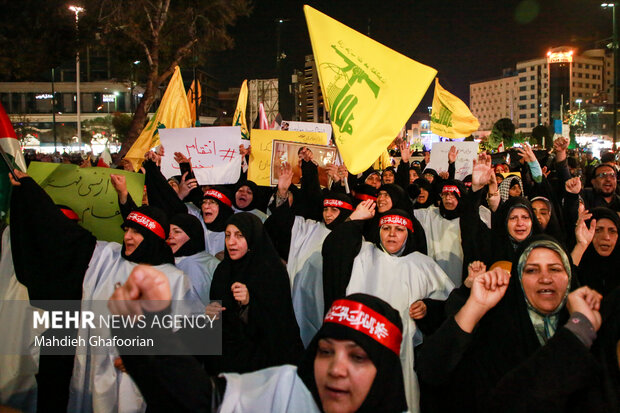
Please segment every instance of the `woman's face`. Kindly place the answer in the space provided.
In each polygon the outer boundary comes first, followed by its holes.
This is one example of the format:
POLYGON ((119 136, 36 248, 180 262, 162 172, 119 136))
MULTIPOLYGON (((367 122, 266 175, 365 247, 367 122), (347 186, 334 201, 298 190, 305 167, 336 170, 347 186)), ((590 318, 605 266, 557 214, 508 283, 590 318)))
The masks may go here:
POLYGON ((563 300, 568 284, 568 276, 558 252, 545 248, 535 248, 530 254, 523 269, 522 276, 522 285, 527 298, 534 308, 544 314, 548 314, 556 310, 563 300))
POLYGON ((135 229, 131 227, 126 227, 124 236, 125 254, 130 256, 136 249, 144 239, 144 236, 135 229))
POLYGON ((541 200, 537 200, 532 203, 532 207, 537 219, 543 230, 545 230, 550 220, 550 210, 546 202, 541 200))
POLYGON ((170 224, 170 231, 168 239, 167 238, 166 243, 171 247, 173 254, 177 252, 190 238, 181 228, 176 225, 170 224))
POLYGON ((592 242, 592 244, 598 254, 604 257, 610 256, 616 245, 618 238, 618 230, 612 221, 606 218, 602 218, 596 222, 595 233, 592 242))
POLYGON ((205 223, 209 224, 213 223, 219 213, 219 204, 215 200, 207 198, 203 201, 202 206, 202 211, 203 219, 205 223))
POLYGON ((381 185, 381 177, 376 173, 372 173, 366 178, 365 183, 376 188, 377 190, 381 185))
POLYGON ((387 191, 383 190, 382 190, 378 192, 377 201, 377 209, 379 213, 382 213, 392 209, 393 206, 391 198, 387 191))
POLYGON ((513 185, 509 190, 509 196, 512 197, 516 197, 521 196, 522 193, 520 185, 516 184, 517 185, 513 185))
POLYGON ((434 179, 434 175, 430 173, 427 173, 423 174, 423 176, 428 182, 432 184, 434 179))
POLYGON ((420 188, 420 193, 417 198, 417 202, 421 204, 423 204, 427 202, 429 194, 429 192, 423 188, 420 188))
POLYGON ((528 211, 524 208, 514 208, 510 213, 508 217, 507 224, 508 233, 515 241, 520 242, 526 239, 530 234, 532 226, 531 218, 528 211))
POLYGON ((229 255, 232 260, 236 260, 240 259, 244 257, 248 250, 248 246, 247 241, 245 237, 241 232, 235 225, 230 224, 226 227, 225 234, 225 245, 229 255))
POLYGON ((244 185, 239 188, 235 194, 236 204, 240 209, 246 208, 253 200, 253 193, 249 186, 244 185))
POLYGON ((318 341, 317 352, 314 363, 314 377, 323 409, 327 413, 347 413, 357 411, 365 400, 376 376, 377 369, 363 348, 353 341, 349 340, 338 340, 330 338, 324 338, 318 341))
POLYGON ((388 253, 393 254, 399 251, 402 247, 406 241, 408 236, 408 231, 406 227, 402 225, 390 224, 385 224, 380 227, 380 238, 383 246, 388 253))
POLYGON ((383 172, 382 177, 383 183, 387 184, 391 184, 394 183, 395 177, 394 178, 394 174, 391 170, 387 170, 383 172))
POLYGON ((414 181, 419 178, 419 177, 416 170, 412 169, 410 169, 409 172, 409 184, 413 184, 414 181))
POLYGON ((326 225, 330 224, 339 216, 340 212, 341 212, 339 208, 334 207, 330 206, 327 206, 323 208, 323 218, 326 225))

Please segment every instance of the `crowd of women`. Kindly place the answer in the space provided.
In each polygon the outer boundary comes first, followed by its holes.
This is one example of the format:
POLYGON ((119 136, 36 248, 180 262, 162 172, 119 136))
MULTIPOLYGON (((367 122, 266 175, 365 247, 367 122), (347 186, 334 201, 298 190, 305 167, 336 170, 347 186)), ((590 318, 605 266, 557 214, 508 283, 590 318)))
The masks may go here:
MULTIPOLYGON (((304 147, 298 154, 302 175, 300 185, 294 185, 291 165, 283 165, 275 191, 242 178, 235 186, 200 186, 192 176, 189 158, 174 154, 184 174, 168 180, 160 173, 157 154, 149 153, 141 171, 145 174, 146 200, 139 208, 128 193, 123 176, 112 175, 126 232, 122 244, 99 241, 76 223, 77 216, 65 207, 58 207, 32 179, 17 170, 11 205, 11 224, 2 239, 2 269, 8 264, 31 300, 83 300, 108 300, 111 313, 129 315, 170 312, 172 300, 190 301, 223 323, 221 356, 172 356, 77 353, 73 356, 40 355, 37 377, 37 400, 30 410, 85 412, 183 411, 228 412, 402 412, 477 411, 560 412, 573 411, 620 412, 620 249, 617 245, 620 203, 617 193, 617 166, 612 162, 594 166, 587 181, 572 175, 566 139, 558 138, 551 153, 536 153, 526 144, 517 151, 521 162, 495 162, 484 152, 474 161, 471 175, 460 181, 454 178, 458 152, 453 146, 444 172, 412 165, 408 145, 401 144, 399 165, 352 175, 342 166, 328 166, 330 188, 321 188, 312 152, 304 147), (126 305, 135 300, 143 306, 126 305)), ((181 346, 179 334, 165 330, 163 338, 169 346, 181 346)), ((87 338, 88 329, 76 329, 72 334, 87 338)))

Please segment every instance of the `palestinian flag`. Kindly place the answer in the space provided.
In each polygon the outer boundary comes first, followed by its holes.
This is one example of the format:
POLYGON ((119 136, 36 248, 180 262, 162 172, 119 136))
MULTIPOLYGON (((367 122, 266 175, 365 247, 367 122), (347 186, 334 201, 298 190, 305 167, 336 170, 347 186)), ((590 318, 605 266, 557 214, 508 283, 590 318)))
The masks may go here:
MULTIPOLYGON (((0 103, 0 144, 10 159, 17 168, 26 173, 27 168, 20 144, 11 122, 2 105, 0 103)), ((0 161, 0 216, 3 220, 9 207, 11 188, 12 188, 8 177, 9 170, 4 162, 0 161)))

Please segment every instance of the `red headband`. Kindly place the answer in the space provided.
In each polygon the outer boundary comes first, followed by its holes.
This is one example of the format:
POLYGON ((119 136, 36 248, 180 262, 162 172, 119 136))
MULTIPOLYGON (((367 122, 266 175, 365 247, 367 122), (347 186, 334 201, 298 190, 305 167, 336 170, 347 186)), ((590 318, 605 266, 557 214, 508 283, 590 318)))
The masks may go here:
POLYGON ((213 189, 208 189, 204 194, 205 197, 212 197, 217 199, 224 203, 226 205, 230 207, 232 207, 232 202, 222 193, 218 191, 213 189))
POLYGON ((402 333, 400 329, 384 316, 361 303, 344 299, 335 300, 323 321, 342 325, 363 333, 392 351, 399 356, 402 339, 402 333))
POLYGON ((332 207, 341 208, 353 211, 353 206, 350 204, 340 200, 334 199, 325 199, 323 202, 323 207, 332 207))
POLYGON ((68 218, 75 221, 79 221, 79 217, 73 210, 64 208, 60 208, 61 212, 68 218))
POLYGON ((379 222, 379 226, 386 224, 393 224, 405 226, 409 230, 413 233, 413 228, 412 221, 405 217, 398 215, 386 215, 381 218, 379 222))
POLYGON ((356 193, 355 198, 362 201, 369 200, 377 201, 377 197, 361 193, 356 193))
POLYGON ((165 240, 166 239, 165 232, 162 226, 158 222, 147 216, 139 212, 133 211, 127 216, 126 220, 134 222, 146 228, 151 231, 159 237, 165 240))
POLYGON ((460 198, 461 194, 460 191, 457 186, 453 185, 447 185, 443 187, 442 192, 442 193, 447 192, 453 192, 457 194, 460 198))

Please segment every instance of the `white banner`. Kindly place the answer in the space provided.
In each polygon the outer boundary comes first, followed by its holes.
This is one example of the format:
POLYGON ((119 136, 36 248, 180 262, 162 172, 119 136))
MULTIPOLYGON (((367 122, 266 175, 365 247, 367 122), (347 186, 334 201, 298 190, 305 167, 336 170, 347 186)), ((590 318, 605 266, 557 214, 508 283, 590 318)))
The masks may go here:
POLYGON ((328 145, 332 135, 332 128, 331 124, 325 123, 302 122, 298 121, 282 121, 281 126, 281 130, 295 131, 308 132, 312 132, 325 133, 326 139, 324 145, 328 145))
POLYGON ((201 127, 193 128, 159 129, 160 139, 165 150, 165 155, 161 161, 161 172, 167 178, 180 174, 179 164, 174 160, 174 153, 179 152, 190 159, 193 171, 199 184, 204 185, 231 184, 236 183, 239 179, 241 164, 241 156, 239 152, 239 146, 241 142, 241 133, 239 125, 229 127, 201 127))
POLYGON ((454 145, 459 152, 455 164, 456 171, 455 174, 455 179, 460 180, 464 179, 466 176, 472 173, 473 165, 473 160, 477 159, 478 149, 478 142, 453 142, 438 142, 433 144, 431 152, 430 161, 426 168, 434 169, 439 173, 448 171, 448 153, 451 147, 454 145))

